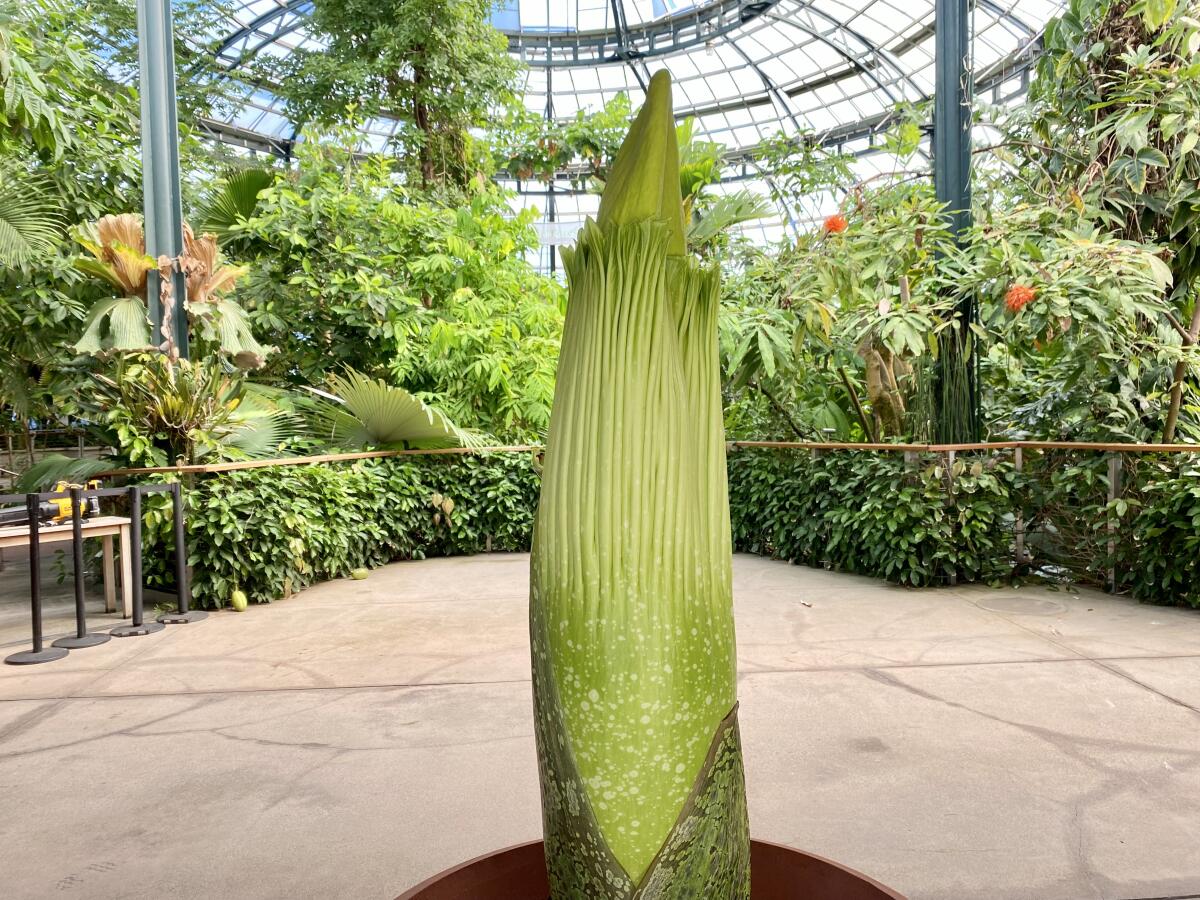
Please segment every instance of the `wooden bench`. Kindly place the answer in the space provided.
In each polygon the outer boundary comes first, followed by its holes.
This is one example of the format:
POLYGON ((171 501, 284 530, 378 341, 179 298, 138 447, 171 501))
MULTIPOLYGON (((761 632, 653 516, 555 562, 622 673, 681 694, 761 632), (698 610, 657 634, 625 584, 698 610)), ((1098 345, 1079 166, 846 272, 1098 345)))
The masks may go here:
MULTIPOLYGON (((103 543, 103 577, 106 612, 114 612, 116 608, 116 586, 113 537, 117 536, 121 543, 121 580, 122 614, 124 618, 132 617, 132 582, 130 536, 130 518, 101 516, 82 520, 82 538, 101 538, 103 543)), ((73 535, 72 523, 68 521, 57 525, 43 525, 39 527, 39 545, 72 541, 73 535)), ((11 547, 28 547, 30 530, 27 525, 0 528, 0 549, 11 547)))

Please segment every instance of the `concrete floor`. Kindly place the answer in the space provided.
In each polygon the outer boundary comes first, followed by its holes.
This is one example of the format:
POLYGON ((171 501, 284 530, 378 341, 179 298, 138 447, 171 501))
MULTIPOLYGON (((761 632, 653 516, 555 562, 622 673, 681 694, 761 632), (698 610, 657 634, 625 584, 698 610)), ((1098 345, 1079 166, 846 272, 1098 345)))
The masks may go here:
MULTIPOLYGON (((326 583, 286 601, 73 653, 67 660, 32 668, 0 667, 0 894, 5 898, 389 898, 429 874, 473 855, 540 835, 525 624, 527 556, 494 555, 392 565, 363 580, 326 583)), ((921 900, 1067 900, 1200 897, 1200 613, 1142 606, 1103 594, 973 588, 915 591, 749 557, 735 563, 743 728, 753 833, 839 859, 921 900)))

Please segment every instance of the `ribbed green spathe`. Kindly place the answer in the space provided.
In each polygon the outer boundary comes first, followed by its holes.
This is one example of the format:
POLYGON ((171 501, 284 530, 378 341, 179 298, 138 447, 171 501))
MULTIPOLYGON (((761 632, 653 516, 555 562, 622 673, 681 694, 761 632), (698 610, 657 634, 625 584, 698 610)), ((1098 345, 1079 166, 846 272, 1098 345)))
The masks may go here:
POLYGON ((547 851, 555 899, 624 900, 653 884, 653 897, 731 900, 748 895, 748 846, 737 726, 729 528, 716 337, 718 274, 685 255, 670 78, 660 72, 612 168, 597 222, 587 222, 575 247, 562 253, 570 291, 536 527, 531 572, 531 631, 547 851))

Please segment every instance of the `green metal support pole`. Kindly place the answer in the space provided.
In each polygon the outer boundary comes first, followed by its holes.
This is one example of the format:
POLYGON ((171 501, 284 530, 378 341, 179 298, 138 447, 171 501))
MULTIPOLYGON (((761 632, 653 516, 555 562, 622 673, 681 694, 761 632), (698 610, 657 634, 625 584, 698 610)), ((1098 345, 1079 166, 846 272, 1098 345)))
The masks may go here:
POLYGON ((952 230, 957 235, 971 224, 971 165, 972 75, 968 67, 970 53, 969 38, 969 0, 935 0, 935 86, 933 148, 935 189, 938 201, 947 205, 951 216, 952 230))
MULTIPOLYGON (((170 0, 137 0, 140 76, 142 147, 146 248, 149 256, 178 258, 183 251, 183 232, 172 16, 170 0)), ((160 299, 160 275, 153 270, 148 277, 148 306, 153 330, 151 343, 160 344, 166 340, 166 331, 180 357, 187 358, 188 339, 185 277, 179 270, 173 274, 173 308, 164 327, 164 312, 160 299)))
MULTIPOLYGON (((937 200, 948 210, 952 232, 957 241, 971 224, 971 143, 973 74, 970 69, 970 0, 935 0, 935 87, 933 141, 934 182, 937 200)), ((969 328, 978 319, 975 297, 966 297, 958 307, 959 327, 947 330, 939 367, 937 401, 938 405, 937 440, 947 442, 972 442, 980 438, 980 405, 976 360, 969 328)))

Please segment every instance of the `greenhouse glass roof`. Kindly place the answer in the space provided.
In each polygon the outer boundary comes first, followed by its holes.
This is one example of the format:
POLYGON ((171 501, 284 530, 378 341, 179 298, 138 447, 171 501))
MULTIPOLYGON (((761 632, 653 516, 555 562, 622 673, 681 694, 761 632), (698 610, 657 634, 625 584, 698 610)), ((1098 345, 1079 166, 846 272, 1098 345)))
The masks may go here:
MULTIPOLYGON (((932 96, 934 80, 934 0, 499 0, 492 23, 507 36, 511 53, 526 64, 523 75, 524 101, 531 110, 558 118, 572 117, 578 110, 594 110, 625 91, 637 108, 651 73, 662 67, 673 73, 677 116, 697 118, 697 136, 729 147, 728 181, 754 182, 752 148, 773 135, 806 133, 863 158, 867 170, 872 149, 897 105, 922 101, 932 96)), ((238 86, 239 97, 228 117, 205 124, 218 138, 258 149, 284 153, 297 136, 278 96, 241 78, 255 58, 320 46, 305 28, 314 0, 233 0, 227 31, 218 39, 217 62, 238 86)), ((1001 104, 1023 94, 1045 23, 1062 8, 1059 0, 973 0, 972 40, 976 95, 1001 104)), ((397 125, 378 119, 366 125, 368 144, 381 149, 397 125)), ((594 199, 582 196, 559 205, 560 221, 587 214, 594 199)), ((767 225, 777 233, 782 222, 767 225)))

